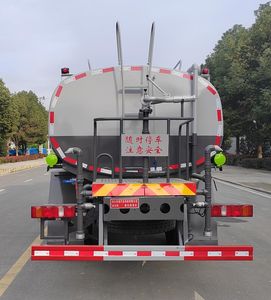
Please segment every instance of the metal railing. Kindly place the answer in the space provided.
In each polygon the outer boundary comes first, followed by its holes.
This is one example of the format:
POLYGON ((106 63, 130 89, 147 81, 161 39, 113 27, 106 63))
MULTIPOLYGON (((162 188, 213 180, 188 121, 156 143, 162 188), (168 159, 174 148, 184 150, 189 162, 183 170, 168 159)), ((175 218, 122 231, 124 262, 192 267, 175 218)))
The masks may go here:
MULTIPOLYGON (((166 125, 167 133, 170 137, 171 127, 171 121, 182 121, 179 126, 178 137, 178 175, 180 179, 181 177, 181 135, 183 126, 185 125, 185 142, 186 140, 185 154, 186 160, 185 158, 186 165, 185 178, 189 180, 189 163, 190 159, 189 138, 190 137, 189 130, 189 125, 194 119, 190 117, 171 118, 155 117, 131 118, 120 118, 111 117, 107 118, 94 118, 94 133, 93 156, 93 162, 94 166, 93 175, 93 181, 95 181, 97 177, 97 172, 98 160, 101 156, 101 154, 97 154, 98 132, 98 122, 104 122, 115 121, 119 122, 119 182, 122 183, 123 181, 123 157, 121 154, 121 136, 124 132, 124 122, 127 121, 166 121, 166 125)), ((170 150, 165 158, 167 167, 166 170, 166 174, 167 182, 171 181, 170 180, 170 150)), ((114 171, 114 167, 112 163, 112 174, 114 171)), ((105 155, 112 157, 109 153, 105 155)), ((103 152, 103 157, 105 154, 103 152)))

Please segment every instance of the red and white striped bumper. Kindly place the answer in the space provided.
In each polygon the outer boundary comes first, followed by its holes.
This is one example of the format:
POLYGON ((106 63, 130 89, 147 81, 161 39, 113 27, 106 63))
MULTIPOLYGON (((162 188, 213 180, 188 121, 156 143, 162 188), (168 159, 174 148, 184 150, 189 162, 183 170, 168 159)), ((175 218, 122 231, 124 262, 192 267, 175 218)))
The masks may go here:
POLYGON ((140 261, 181 260, 211 260, 219 261, 224 260, 249 261, 253 260, 253 246, 97 246, 75 245, 36 245, 38 246, 32 246, 31 260, 56 260, 79 261, 140 261))

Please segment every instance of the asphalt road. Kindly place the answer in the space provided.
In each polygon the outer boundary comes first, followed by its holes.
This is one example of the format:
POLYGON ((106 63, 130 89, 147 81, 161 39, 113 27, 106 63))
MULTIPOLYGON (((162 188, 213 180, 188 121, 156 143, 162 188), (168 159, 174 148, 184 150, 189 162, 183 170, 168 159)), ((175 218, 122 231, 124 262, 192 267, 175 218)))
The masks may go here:
MULTIPOLYGON (((253 262, 199 262, 195 261, 169 262, 147 262, 143 267, 141 262, 27 262, 14 279, 0 299, 5 300, 38 300, 112 299, 153 299, 222 300, 249 299, 266 300, 271 299, 271 218, 270 214, 271 196, 265 195, 227 184, 217 183, 219 191, 215 192, 216 202, 225 202, 229 203, 244 202, 255 205, 254 210, 255 217, 247 219, 225 219, 219 222, 219 230, 220 244, 250 244, 255 246, 255 257, 253 262)), ((44 166, 31 170, 21 172, 0 177, 0 280, 28 247, 37 236, 39 232, 38 223, 30 218, 30 206, 36 204, 45 204, 47 199, 49 178, 46 174, 44 166)))

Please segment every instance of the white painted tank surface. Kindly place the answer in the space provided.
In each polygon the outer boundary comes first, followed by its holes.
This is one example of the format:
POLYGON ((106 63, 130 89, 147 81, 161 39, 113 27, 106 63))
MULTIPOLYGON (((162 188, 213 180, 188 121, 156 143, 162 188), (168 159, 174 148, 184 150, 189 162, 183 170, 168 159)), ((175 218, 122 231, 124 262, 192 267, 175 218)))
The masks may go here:
MULTIPOLYGON (((89 71, 70 76, 63 80, 54 91, 50 104, 49 133, 51 143, 55 152, 66 168, 70 171, 76 173, 76 157, 70 154, 64 154, 69 147, 80 147, 83 152, 83 166, 87 177, 91 175, 93 168, 93 150, 94 118, 111 118, 132 117, 137 118, 142 105, 142 98, 145 90, 149 96, 161 97, 161 92, 151 82, 147 81, 148 66, 131 66, 123 68, 124 88, 124 96, 122 92, 121 67, 112 67, 89 71)), ((220 98, 216 90, 209 81, 199 75, 198 80, 198 99, 196 99, 196 108, 197 155, 196 159, 198 167, 203 164, 204 148, 209 144, 221 144, 223 133, 223 118, 220 98)), ((193 94, 192 89, 193 75, 179 71, 169 69, 152 67, 150 78, 163 90, 172 97, 189 96, 193 94)), ((119 121, 98 122, 98 134, 97 153, 108 153, 113 156, 115 172, 119 171, 120 141, 120 134, 119 121)), ((152 106, 150 117, 181 118, 181 103, 160 103, 152 106)), ((169 148, 170 157, 169 166, 172 172, 178 168, 178 133, 180 121, 171 121, 169 148)), ((142 134, 142 121, 124 121, 124 134, 142 134)), ((159 134, 166 133, 166 121, 150 121, 149 128, 151 134, 159 134)), ((141 157, 131 157, 123 159, 123 168, 131 168, 140 169, 143 165, 141 157)), ((165 170, 167 166, 166 159, 151 157, 149 167, 159 167, 165 170)), ((181 163, 185 164, 185 130, 182 130, 181 147, 181 163)), ((98 171, 104 168, 111 168, 108 158, 101 158, 98 167, 98 171)), ((191 102, 185 102, 183 116, 188 117, 192 116, 191 102)), ((104 169, 105 173, 111 173, 104 169)))

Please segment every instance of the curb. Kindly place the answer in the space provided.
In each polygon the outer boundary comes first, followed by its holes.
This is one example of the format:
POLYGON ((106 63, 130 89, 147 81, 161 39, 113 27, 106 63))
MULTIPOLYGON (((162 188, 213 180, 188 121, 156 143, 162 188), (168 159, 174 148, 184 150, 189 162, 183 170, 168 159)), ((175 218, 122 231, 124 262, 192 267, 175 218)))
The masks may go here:
POLYGON ((213 178, 220 181, 232 184, 233 185, 244 187, 249 189, 264 193, 271 195, 271 191, 268 191, 263 189, 257 188, 250 186, 235 182, 234 182, 227 180, 223 179, 213 176, 211 177, 213 178))
POLYGON ((0 167, 0 176, 9 175, 7 174, 15 173, 20 171, 27 170, 34 168, 39 167, 46 165, 45 162, 40 162, 42 163, 30 164, 32 165, 17 166, 11 167, 7 169, 2 169, 2 171, 0 167))

